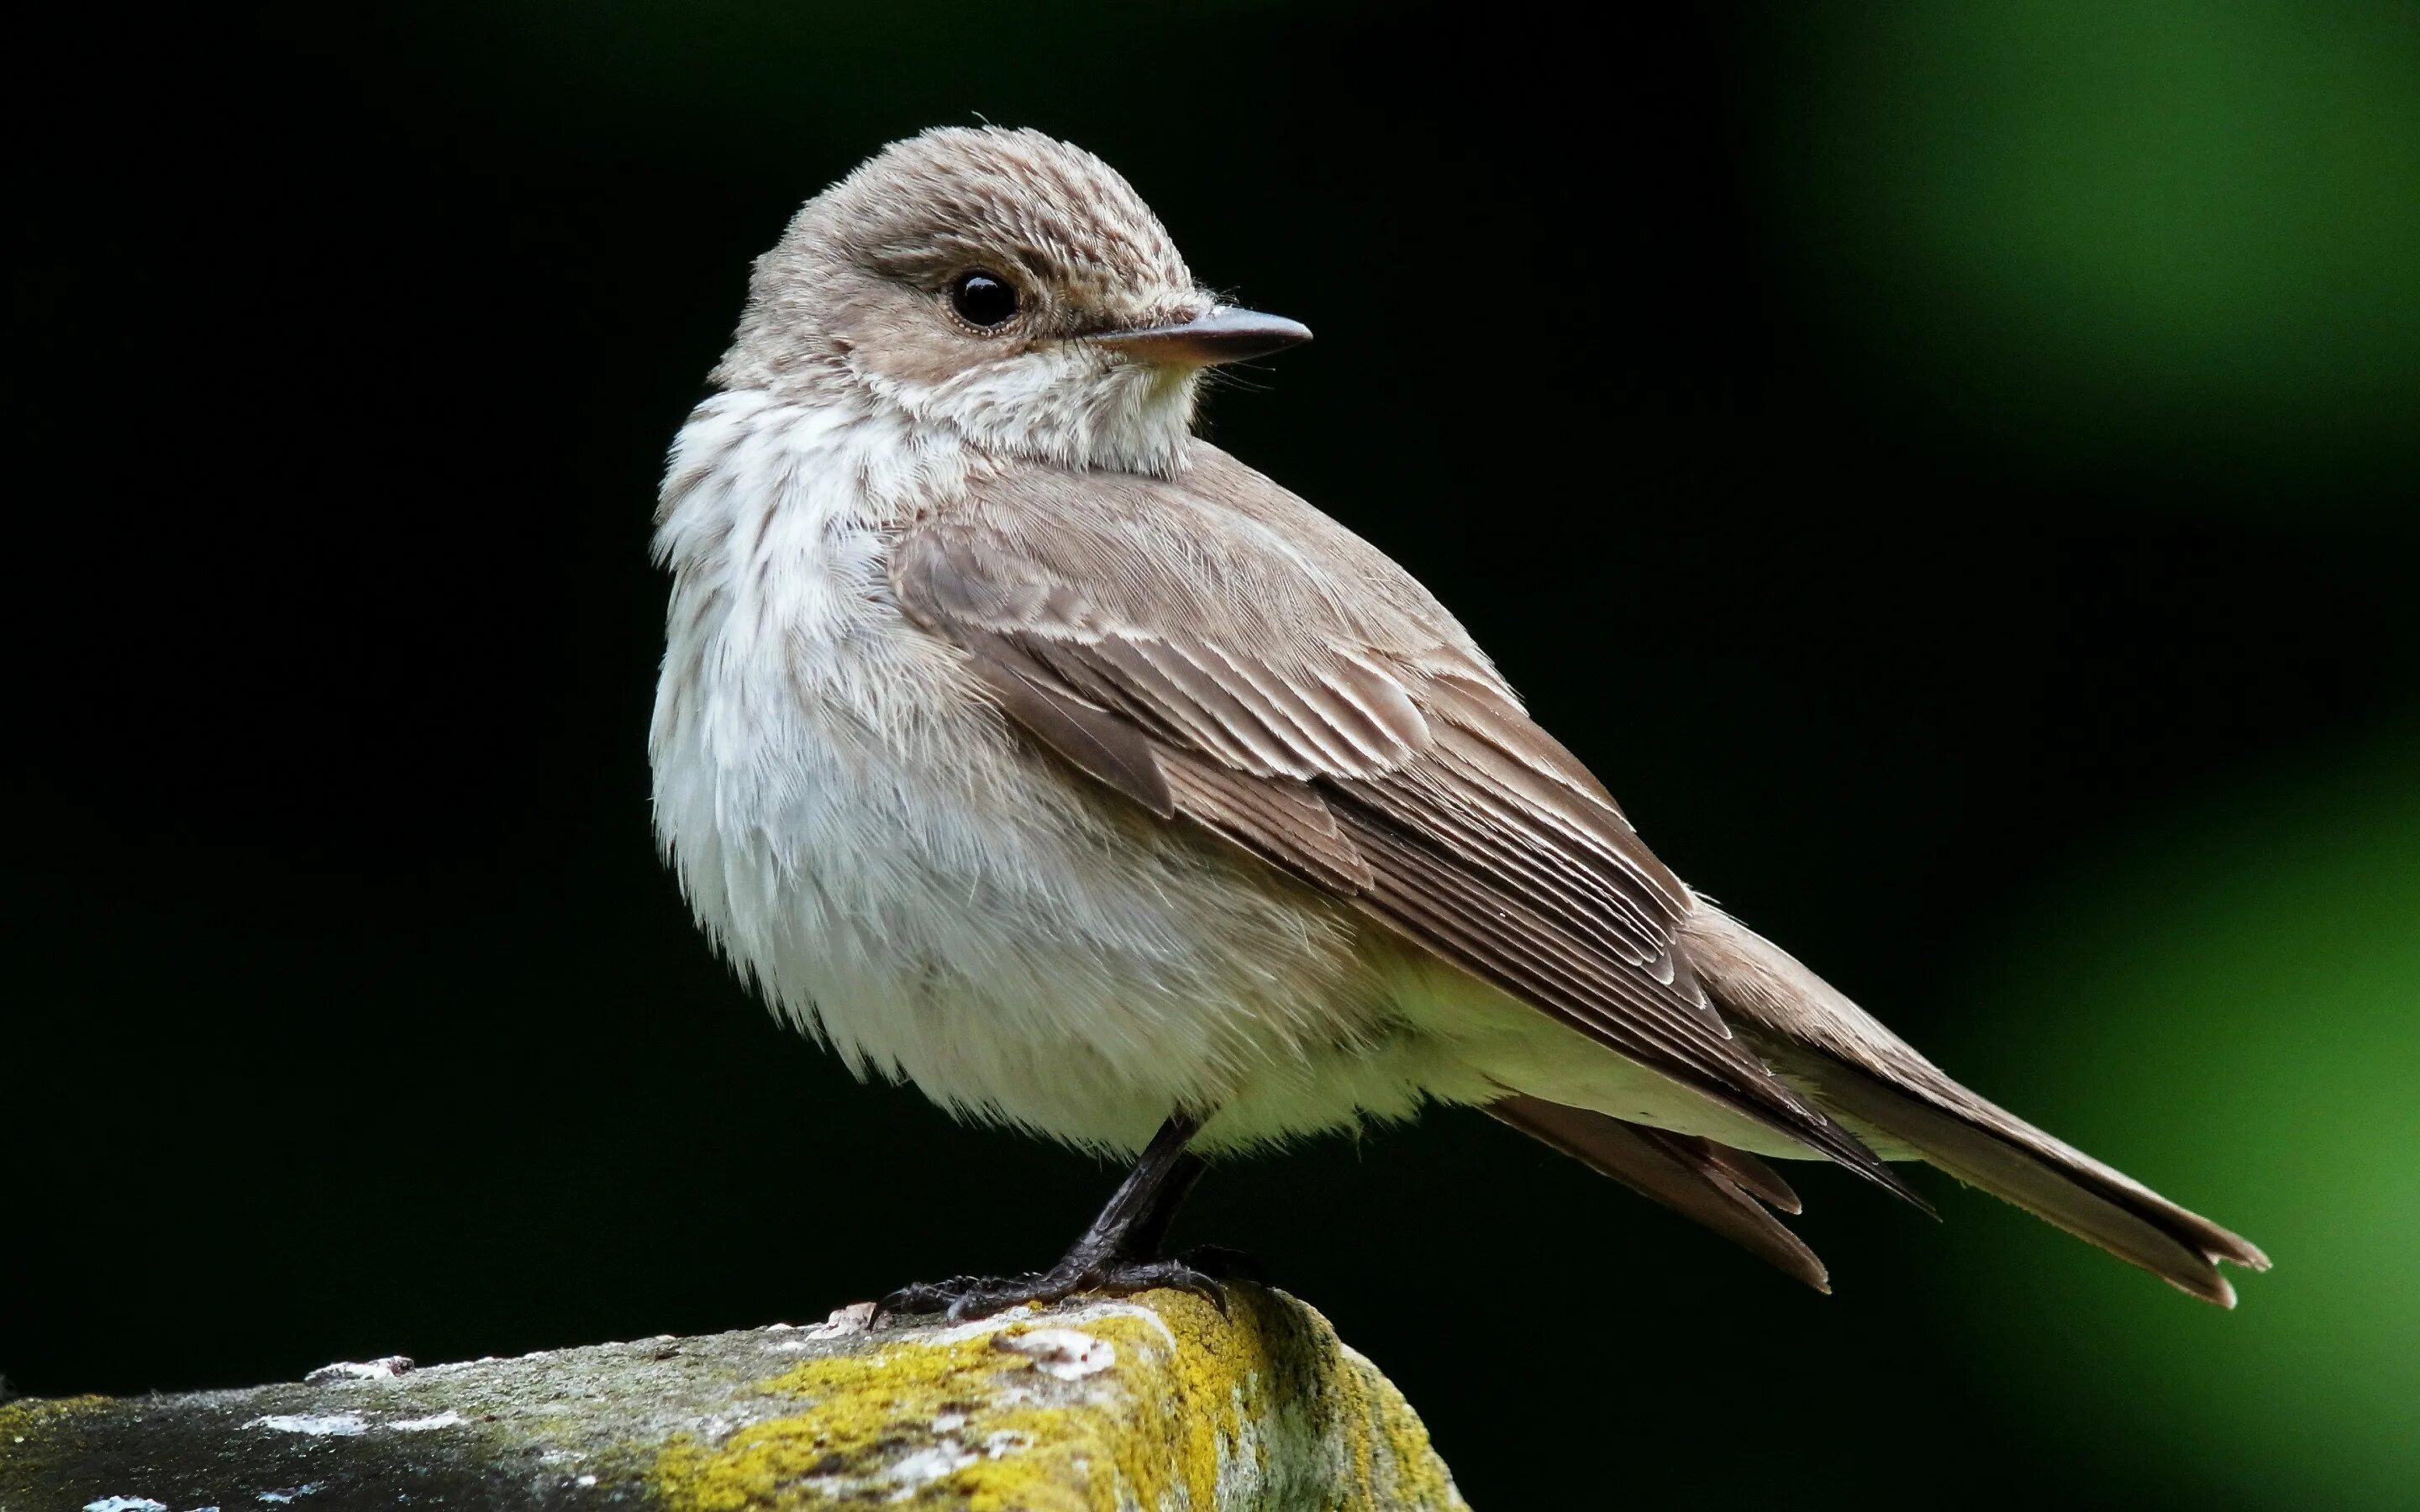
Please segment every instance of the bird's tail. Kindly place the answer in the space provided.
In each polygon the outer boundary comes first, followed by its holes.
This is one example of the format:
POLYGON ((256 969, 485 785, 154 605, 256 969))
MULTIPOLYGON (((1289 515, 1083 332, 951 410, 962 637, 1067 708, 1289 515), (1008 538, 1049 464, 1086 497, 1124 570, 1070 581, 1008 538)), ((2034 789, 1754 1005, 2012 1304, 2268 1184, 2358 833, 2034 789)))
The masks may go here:
POLYGON ((1786 952, 1712 906, 1701 906, 1683 927, 1689 957, 1722 1011, 1784 1078, 1803 1088, 1834 1117, 1889 1158, 1917 1157, 2211 1303, 2232 1307, 2236 1294, 2216 1265, 2222 1260, 2262 1271, 2271 1263, 2257 1247, 2000 1108, 1957 1083, 1786 952))
POLYGON ((1799 1197, 1778 1175, 1755 1156, 1706 1139, 1626 1122, 1602 1114, 1513 1093, 1486 1106, 1488 1114, 1598 1172, 1722 1234, 1819 1291, 1829 1292, 1827 1271, 1818 1257, 1774 1214, 1800 1212, 1799 1197))

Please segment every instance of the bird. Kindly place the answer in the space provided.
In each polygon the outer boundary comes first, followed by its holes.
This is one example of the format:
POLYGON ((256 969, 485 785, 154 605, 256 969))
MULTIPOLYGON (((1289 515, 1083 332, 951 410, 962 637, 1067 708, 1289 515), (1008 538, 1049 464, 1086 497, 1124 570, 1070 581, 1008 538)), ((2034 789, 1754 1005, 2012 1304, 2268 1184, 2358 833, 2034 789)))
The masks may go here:
POLYGON ((1212 1158, 1410 1118, 1429 1103, 1479 1109, 1827 1291, 1826 1267, 1781 1219, 1802 1209, 1776 1161, 1825 1160, 1931 1211, 1893 1163, 1929 1162, 2211 1304, 2235 1304, 2221 1264, 2267 1269, 2259 1248, 1971 1092, 1803 964, 1680 880, 1582 761, 1544 731, 1462 624, 1386 553, 1196 433, 1204 374, 1307 342, 1301 323, 1225 303, 1196 281, 1156 214, 1108 162, 1047 133, 991 126, 938 128, 890 145, 806 203, 753 270, 736 334, 666 460, 652 549, 672 580, 649 744, 656 837, 702 932, 772 1009, 866 1077, 908 1082, 951 1113, 1134 1162, 1098 1215, 1058 1261, 1030 1273, 910 1283, 882 1300, 884 1312, 973 1317, 1078 1295, 1176 1287, 1217 1295, 1243 1264, 1226 1251, 1167 1252, 1170 1221, 1212 1158))

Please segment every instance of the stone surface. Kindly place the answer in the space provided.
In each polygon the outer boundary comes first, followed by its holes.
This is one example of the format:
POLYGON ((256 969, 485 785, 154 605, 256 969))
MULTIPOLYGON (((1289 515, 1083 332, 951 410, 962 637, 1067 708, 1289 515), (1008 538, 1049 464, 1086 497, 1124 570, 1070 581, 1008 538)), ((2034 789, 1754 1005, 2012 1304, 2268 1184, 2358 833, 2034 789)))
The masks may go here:
POLYGON ((690 1512, 880 1506, 1000 1512, 1436 1512, 1464 1505, 1418 1418, 1391 1385, 1308 1306, 1278 1291, 1234 1287, 1228 1317, 1197 1297, 1159 1291, 1130 1302, 1089 1301, 949 1327, 925 1320, 866 1331, 861 1307, 821 1325, 613 1344, 427 1368, 394 1359, 312 1371, 309 1382, 142 1399, 23 1400, 0 1406, 0 1507, 9 1512, 231 1512, 287 1504, 312 1512, 367 1507, 654 1508, 690 1512))

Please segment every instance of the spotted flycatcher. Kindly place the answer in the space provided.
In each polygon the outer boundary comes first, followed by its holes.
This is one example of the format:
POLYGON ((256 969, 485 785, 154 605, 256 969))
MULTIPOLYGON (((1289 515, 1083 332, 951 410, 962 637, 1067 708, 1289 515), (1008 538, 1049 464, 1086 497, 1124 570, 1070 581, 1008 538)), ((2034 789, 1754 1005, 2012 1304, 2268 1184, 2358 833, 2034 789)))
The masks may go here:
POLYGON ((1819 1288, 1825 1268, 1777 1218, 1799 1204, 1768 1158, 1826 1158, 1910 1197, 1887 1161, 1923 1159, 2205 1299, 2232 1304, 2217 1261, 2265 1268, 2260 1250, 1973 1094, 1792 957, 1695 893, 1654 856, 1589 768, 1538 726, 1461 624, 1385 554, 1190 431, 1202 372, 1308 340, 1295 322, 1223 305, 1199 286, 1156 216, 1120 176, 1090 154, 1029 131, 944 129, 892 146, 807 205, 756 268, 737 335, 672 450, 655 548, 675 579, 651 744, 657 830, 704 930, 778 1010, 865 1073, 910 1081, 949 1110, 1140 1160, 1089 1231, 1047 1272, 907 1287, 887 1306, 968 1314, 1082 1291, 1213 1285, 1201 1264, 1163 1254, 1168 1221, 1208 1155, 1410 1115, 1425 1101, 1477 1107, 1719 1231, 1819 1288))

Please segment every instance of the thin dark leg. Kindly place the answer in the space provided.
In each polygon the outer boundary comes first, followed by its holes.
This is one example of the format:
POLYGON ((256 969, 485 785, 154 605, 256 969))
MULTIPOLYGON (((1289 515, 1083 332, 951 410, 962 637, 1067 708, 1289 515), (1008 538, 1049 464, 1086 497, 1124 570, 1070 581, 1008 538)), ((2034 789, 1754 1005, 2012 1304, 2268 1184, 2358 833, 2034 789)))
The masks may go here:
POLYGON ((1159 1248, 1179 1206, 1207 1166, 1186 1148, 1204 1120, 1178 1113, 1163 1125, 1085 1232, 1049 1271, 1015 1278, 959 1277, 946 1282, 914 1284, 892 1293, 878 1304, 880 1314, 946 1312, 950 1318, 978 1317, 1026 1303, 1053 1303, 1081 1290, 1125 1294, 1164 1287, 1196 1291, 1224 1305, 1215 1279, 1185 1262, 1160 1257, 1159 1248))
POLYGON ((1186 1148, 1202 1121, 1180 1113, 1164 1123, 1094 1220, 1067 1254, 1070 1258, 1078 1256, 1146 1257, 1155 1254, 1178 1208, 1205 1166, 1200 1157, 1188 1154, 1186 1148))
POLYGON ((1127 1244, 1131 1253, 1143 1257, 1165 1254, 1167 1235, 1181 1206, 1208 1167, 1206 1160, 1188 1151, 1183 1154, 1161 1184, 1151 1208, 1130 1232, 1127 1244))
MULTIPOLYGON (((1129 1234, 1128 1254, 1142 1259, 1168 1256, 1167 1235, 1182 1203, 1208 1167, 1205 1159, 1188 1152, 1160 1189, 1152 1211, 1129 1234)), ((1225 1246, 1208 1245, 1192 1247, 1171 1258, 1190 1270, 1217 1281, 1243 1280, 1264 1283, 1268 1279, 1265 1270, 1251 1257, 1225 1246)))

